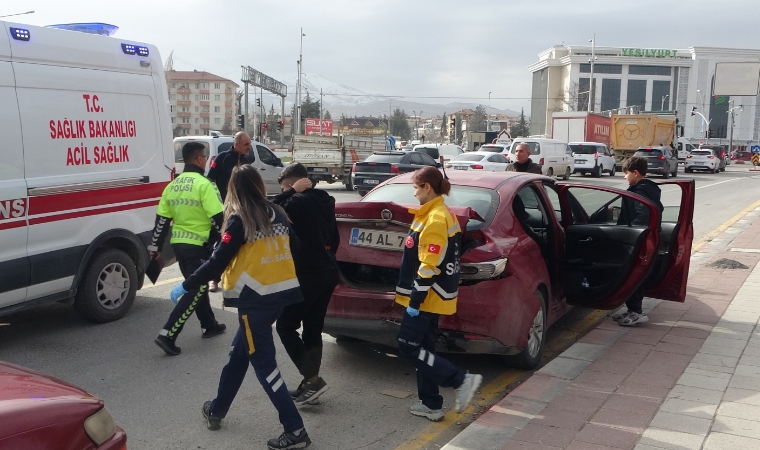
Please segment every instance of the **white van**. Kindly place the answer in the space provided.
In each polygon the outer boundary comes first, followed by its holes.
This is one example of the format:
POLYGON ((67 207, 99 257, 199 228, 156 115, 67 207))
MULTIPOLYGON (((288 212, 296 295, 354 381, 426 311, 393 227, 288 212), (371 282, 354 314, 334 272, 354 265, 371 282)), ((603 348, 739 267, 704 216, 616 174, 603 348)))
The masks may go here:
POLYGON ((130 308, 142 283, 149 260, 146 246, 152 233, 158 201, 175 168, 168 97, 162 60, 155 46, 129 40, 0 21, 0 211, 0 316, 48 302, 72 300, 76 311, 89 320, 103 323, 121 318, 130 308))
POLYGON ((559 176, 566 180, 569 179, 570 175, 574 170, 574 163, 571 150, 567 143, 559 140, 541 138, 522 137, 515 138, 510 147, 510 161, 515 161, 514 155, 517 144, 522 143, 526 143, 530 150, 530 158, 533 162, 542 166, 542 174, 549 176, 559 176))
MULTIPOLYGON (((265 145, 256 141, 251 141, 252 149, 249 155, 253 160, 251 164, 258 169, 266 185, 268 193, 278 193, 282 190, 277 180, 279 175, 284 167, 282 161, 265 145)), ((233 137, 229 136, 183 136, 174 138, 174 156, 177 173, 182 173, 184 166, 182 155, 182 148, 185 143, 194 141, 203 143, 210 156, 205 169, 207 174, 211 163, 220 152, 231 149, 233 144, 233 137)))

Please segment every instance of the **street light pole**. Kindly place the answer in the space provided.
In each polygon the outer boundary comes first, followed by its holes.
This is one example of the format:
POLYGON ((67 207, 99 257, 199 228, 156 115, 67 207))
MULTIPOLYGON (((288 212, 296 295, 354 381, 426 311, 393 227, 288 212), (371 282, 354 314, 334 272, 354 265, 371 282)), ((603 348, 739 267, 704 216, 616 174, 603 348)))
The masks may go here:
POLYGON ((302 58, 303 38, 305 35, 302 28, 300 30, 300 47, 298 65, 298 77, 296 97, 296 105, 295 109, 297 122, 296 123, 296 134, 301 134, 301 107, 302 73, 302 58))
POLYGON ((595 93, 593 88, 594 82, 594 71, 595 49, 595 32, 591 41, 592 45, 592 51, 590 63, 590 69, 589 92, 589 96, 588 107, 587 112, 593 112, 594 108, 593 106, 595 102, 595 93))
POLYGON ((664 111, 664 101, 670 96, 667 94, 663 96, 662 97, 661 106, 661 110, 659 111, 664 111))
POLYGON ((414 115, 415 119, 415 131, 414 136, 416 140, 417 137, 416 125, 417 123, 417 114, 415 110, 413 110, 414 115))
POLYGON ((491 92, 490 90, 488 95, 489 99, 488 108, 487 118, 487 122, 486 131, 490 131, 490 108, 491 96, 491 92))
MULTIPOLYGON (((730 121, 731 119, 730 126, 731 126, 729 142, 729 151, 728 149, 729 154, 732 152, 733 148, 733 141, 734 119, 734 110, 739 109, 739 110, 743 110, 743 105, 739 105, 731 108, 730 109, 728 113, 730 114, 730 121)), ((733 100, 730 100, 729 103, 733 103, 733 100)))
MULTIPOLYGON (((703 134, 702 138, 704 141, 707 134, 707 127, 710 125, 705 122, 707 122, 704 115, 702 114, 698 114, 702 117, 703 121, 703 134)), ((697 93, 700 98, 701 109, 703 112, 705 111, 704 106, 704 100, 699 89, 697 89, 697 93)))

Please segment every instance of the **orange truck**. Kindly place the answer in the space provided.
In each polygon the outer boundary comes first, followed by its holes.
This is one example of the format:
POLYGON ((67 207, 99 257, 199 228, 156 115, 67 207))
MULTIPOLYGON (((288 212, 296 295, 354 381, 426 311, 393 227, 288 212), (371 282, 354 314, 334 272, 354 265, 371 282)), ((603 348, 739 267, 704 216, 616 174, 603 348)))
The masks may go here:
POLYGON ((655 146, 669 146, 675 150, 678 144, 677 133, 677 120, 674 114, 664 114, 660 115, 654 113, 650 114, 622 115, 611 115, 610 149, 615 159, 617 169, 622 170, 623 161, 632 156, 640 147, 655 146))

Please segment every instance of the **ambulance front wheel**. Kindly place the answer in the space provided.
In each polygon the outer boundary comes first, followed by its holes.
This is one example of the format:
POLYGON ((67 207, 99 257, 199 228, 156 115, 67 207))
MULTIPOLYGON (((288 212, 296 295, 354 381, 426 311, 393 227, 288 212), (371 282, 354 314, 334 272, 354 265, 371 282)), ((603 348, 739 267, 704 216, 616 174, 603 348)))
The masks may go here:
POLYGON ((74 303, 74 308, 82 317, 93 322, 104 323, 120 319, 129 311, 135 299, 138 281, 135 264, 125 252, 117 249, 108 249, 99 252, 94 255, 87 268, 78 288, 74 303))

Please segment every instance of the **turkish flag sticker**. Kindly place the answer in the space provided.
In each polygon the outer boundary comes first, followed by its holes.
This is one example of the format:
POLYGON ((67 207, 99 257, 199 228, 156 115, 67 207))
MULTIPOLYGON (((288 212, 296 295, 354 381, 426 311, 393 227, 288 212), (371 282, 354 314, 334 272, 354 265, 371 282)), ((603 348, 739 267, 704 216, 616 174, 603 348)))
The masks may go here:
POLYGON ((414 248, 414 240, 411 236, 407 236, 405 240, 405 247, 411 249, 413 246, 414 248))
POLYGON ((435 254, 439 254, 440 252, 441 247, 437 245, 431 244, 428 247, 428 252, 431 253, 435 254))
POLYGON ((222 237, 222 242, 227 243, 228 243, 231 241, 232 237, 230 234, 225 232, 222 237))
POLYGON ((216 157, 212 158, 211 165, 210 163, 210 168, 216 168, 216 165, 215 158, 216 157))

